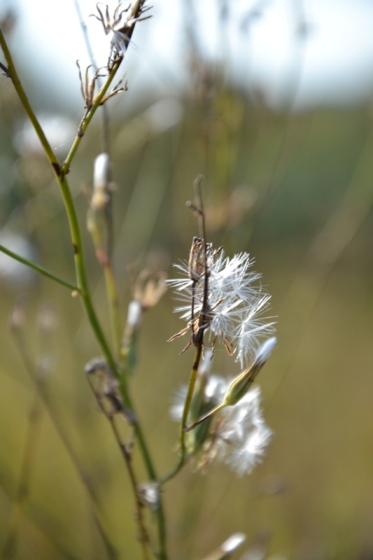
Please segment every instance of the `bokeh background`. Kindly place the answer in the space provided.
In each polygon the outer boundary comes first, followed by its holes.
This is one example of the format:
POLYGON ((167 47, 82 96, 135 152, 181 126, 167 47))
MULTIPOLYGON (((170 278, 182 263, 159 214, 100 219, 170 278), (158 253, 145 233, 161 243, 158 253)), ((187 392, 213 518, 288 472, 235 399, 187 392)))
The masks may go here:
MULTIPOLYGON (((278 322, 278 346, 260 376, 264 414, 275 435, 263 463, 249 476, 239 479, 225 466, 213 464, 207 474, 194 473, 189 467, 164 489, 171 559, 201 559, 232 533, 242 530, 248 538, 235 557, 245 559, 370 559, 373 555, 373 443, 372 412, 373 378, 372 204, 373 200, 372 53, 369 30, 370 2, 350 2, 314 2, 208 2, 204 11, 187 0, 180 2, 155 2, 153 19, 140 25, 124 65, 130 91, 114 97, 109 105, 112 170, 116 186, 114 210, 116 271, 124 319, 131 296, 131 274, 147 266, 174 274, 171 264, 186 258, 198 225, 184 202, 193 198, 193 179, 201 173, 209 239, 229 253, 250 251, 273 299, 272 312, 278 322)), ((92 515, 92 505, 81 479, 83 468, 97 490, 109 536, 123 559, 139 558, 130 490, 119 452, 105 418, 98 411, 84 376, 84 364, 99 353, 78 300, 63 288, 0 256, 0 545, 4 559, 103 559, 106 553, 92 515), (10 332, 9 318, 21 300, 26 320, 19 339, 10 332), (46 405, 38 396, 29 374, 44 369, 46 405), (4 547, 13 535, 13 549, 4 547)), ((9 80, 0 77, 0 242, 74 283, 74 271, 67 223, 60 195, 44 155, 32 135, 9 80)), ((9 12, 5 2, 0 16, 26 89, 61 159, 68 151, 83 112, 75 59, 84 60, 84 44, 75 5, 55 2, 53 9, 33 3, 34 18, 31 22, 27 4, 20 2, 9 12)), ((169 419, 169 408, 176 389, 188 379, 193 352, 180 353, 186 342, 182 339, 167 345, 166 340, 183 326, 173 311, 173 296, 169 291, 143 321, 139 350, 139 365, 131 388, 159 474, 173 467, 178 427, 169 419)), ((85 224, 94 157, 102 150, 100 118, 98 114, 88 131, 69 175, 84 234, 89 279, 98 312, 109 335, 103 278, 85 224)), ((221 348, 216 351, 212 371, 229 376, 239 371, 221 348)), ((86 17, 95 10, 94 2, 81 3, 83 21, 92 27, 91 44, 102 39, 95 21, 86 17)))

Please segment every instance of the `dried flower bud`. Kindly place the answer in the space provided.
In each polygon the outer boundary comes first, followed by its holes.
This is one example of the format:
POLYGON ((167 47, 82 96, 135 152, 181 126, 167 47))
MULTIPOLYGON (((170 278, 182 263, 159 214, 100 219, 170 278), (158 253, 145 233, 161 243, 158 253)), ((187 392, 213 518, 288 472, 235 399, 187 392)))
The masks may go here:
POLYGON ((88 375, 97 374, 95 373, 103 372, 107 373, 108 371, 108 366, 106 360, 102 357, 95 357, 90 360, 85 366, 85 373, 88 375))
POLYGON ((97 357, 90 360, 85 367, 85 372, 89 377, 89 382, 102 409, 108 415, 112 415, 117 413, 122 414, 131 425, 135 425, 137 421, 134 412, 124 405, 119 389, 119 383, 104 357, 97 357))
POLYGON ((166 279, 166 275, 164 272, 152 273, 148 270, 144 269, 139 275, 134 286, 134 299, 141 303, 141 306, 144 311, 156 305, 167 289, 166 279))
POLYGON ((189 255, 188 268, 189 278, 194 282, 198 282, 203 274, 205 270, 205 260, 204 255, 205 245, 203 239, 195 236, 193 239, 192 244, 189 255))

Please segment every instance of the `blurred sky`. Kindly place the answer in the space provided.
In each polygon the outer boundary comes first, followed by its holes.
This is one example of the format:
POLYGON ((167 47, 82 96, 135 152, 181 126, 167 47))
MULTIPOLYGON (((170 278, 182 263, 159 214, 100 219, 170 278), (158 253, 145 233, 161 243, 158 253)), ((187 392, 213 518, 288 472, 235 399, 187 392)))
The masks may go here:
MULTIPOLYGON (((288 99, 297 109, 315 105, 350 103, 369 97, 373 89, 373 2, 369 0, 224 0, 154 0, 153 18, 139 26, 134 36, 134 45, 126 66, 127 78, 143 81, 143 91, 152 98, 175 94, 185 88, 187 81, 186 63, 187 41, 184 23, 189 22, 195 31, 198 45, 206 57, 226 63, 227 77, 249 91, 260 87, 268 103, 274 106, 283 104, 288 99)), ((12 7, 20 17, 13 36, 12 48, 18 60, 23 56, 28 70, 37 73, 42 84, 53 90, 56 104, 74 100, 80 105, 76 59, 85 67, 88 59, 74 0, 0 0, 0 11, 12 7)), ((88 16, 97 10, 93 0, 79 0, 80 9, 88 28, 98 64, 107 62, 108 42, 98 21, 88 16)), ((112 9, 117 2, 108 2, 112 9)))

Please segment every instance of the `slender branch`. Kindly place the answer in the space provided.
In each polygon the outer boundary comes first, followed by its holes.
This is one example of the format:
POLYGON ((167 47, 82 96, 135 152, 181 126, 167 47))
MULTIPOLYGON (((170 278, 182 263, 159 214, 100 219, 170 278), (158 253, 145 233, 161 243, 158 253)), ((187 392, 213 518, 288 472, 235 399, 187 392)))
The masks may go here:
POLYGON ((26 342, 20 329, 13 329, 18 349, 26 370, 37 391, 38 395, 41 399, 59 437, 86 490, 91 501, 93 514, 95 523, 106 549, 108 557, 112 560, 116 559, 116 552, 102 524, 99 511, 100 507, 96 491, 87 473, 75 453, 56 415, 55 410, 50 401, 45 385, 38 376, 28 352, 26 342))
MULTIPOLYGON (((79 0, 74 0, 75 7, 82 31, 88 54, 90 60, 92 65, 96 66, 95 59, 92 47, 89 38, 87 31, 87 26, 84 21, 80 6, 79 0)), ((106 104, 102 104, 102 136, 103 152, 110 153, 109 146, 109 119, 108 110, 106 104)), ((101 88, 102 82, 99 76, 97 82, 101 88)))
POLYGON ((54 169, 55 173, 59 172, 60 168, 58 160, 55 155, 29 102, 19 78, 17 73, 9 50, 4 36, 0 28, 0 44, 7 62, 9 76, 12 81, 18 96, 24 108, 29 119, 32 124, 50 163, 54 169))
POLYGON ((50 272, 44 268, 24 258, 10 250, 0 244, 0 251, 17 261, 45 276, 66 287, 73 291, 78 291, 78 287, 74 285, 67 281, 66 281, 50 272))
POLYGON ((80 145, 82 138, 94 115, 101 104, 109 87, 113 81, 116 74, 122 61, 120 57, 113 65, 108 77, 96 96, 93 104, 87 111, 79 128, 79 131, 63 164, 62 169, 64 174, 68 173, 73 159, 80 145))
MULTIPOLYGON (((19 98, 39 138, 55 174, 64 203, 69 223, 74 255, 75 266, 79 293, 89 322, 109 366, 115 374, 119 381, 121 394, 125 405, 133 411, 133 406, 123 374, 118 368, 105 337, 94 309, 87 281, 80 228, 73 200, 66 177, 72 160, 80 144, 81 137, 76 138, 62 168, 48 142, 24 91, 15 69, 15 67, 4 37, 0 29, 0 45, 3 50, 9 69, 9 73, 19 98)), ((104 97, 120 65, 122 58, 114 63, 108 78, 98 94, 82 125, 82 132, 86 130, 93 116, 104 97)), ((134 428, 141 454, 149 477, 152 481, 157 481, 156 473, 140 426, 137 422, 134 428)), ((160 498, 159 506, 156 512, 158 527, 159 549, 158 557, 162 560, 167 560, 165 521, 162 503, 160 498)), ((131 9, 131 17, 136 19, 145 0, 136 0, 131 9)), ((134 27, 133 23, 126 34, 130 40, 134 27)))
POLYGON ((10 517, 10 523, 4 544, 2 550, 2 559, 8 559, 13 558, 16 552, 16 543, 20 527, 24 505, 29 493, 29 486, 31 474, 34 464, 36 445, 39 435, 40 423, 41 415, 39 395, 35 392, 29 414, 28 421, 27 431, 24 443, 21 464, 20 472, 15 499, 10 517))
POLYGON ((205 222, 201 192, 200 188, 203 176, 199 175, 194 182, 196 197, 196 205, 190 204, 188 205, 196 212, 199 226, 199 232, 202 239, 203 246, 204 272, 204 289, 202 307, 197 322, 197 331, 194 330, 194 288, 192 292, 192 302, 191 306, 192 314, 192 342, 196 348, 194 360, 190 376, 187 395, 185 400, 180 428, 180 458, 178 463, 173 471, 161 479, 160 483, 164 483, 174 477, 182 468, 189 458, 186 447, 186 432, 188 431, 187 422, 192 402, 200 361, 202 356, 204 332, 208 323, 208 278, 207 255, 207 250, 205 222))
POLYGON ((183 431, 188 432, 190 431, 203 422, 208 419, 215 414, 226 407, 227 405, 223 402, 198 419, 198 420, 194 422, 190 425, 185 427, 183 431))
POLYGON ((105 215, 104 222, 104 227, 101 219, 102 213, 106 213, 106 208, 102 209, 94 207, 91 200, 91 206, 88 211, 87 222, 88 231, 90 232, 95 249, 97 260, 103 266, 104 272, 106 291, 109 309, 113 345, 116 358, 120 358, 122 329, 119 310, 119 301, 116 283, 113 270, 112 263, 108 250, 104 248, 104 244, 102 232, 103 227, 109 228, 105 215))
POLYGON ((4 64, 0 62, 0 68, 2 72, 1 72, 4 76, 9 78, 10 76, 9 70, 8 69, 4 64))
POLYGON ((111 262, 107 262, 104 267, 106 289, 109 305, 112 330, 113 344, 116 356, 120 358, 121 346, 121 338, 122 328, 120 319, 118 294, 112 264, 111 262))
MULTIPOLYGON (((44 520, 48 518, 48 515, 43 507, 34 503, 33 503, 31 508, 25 508, 24 513, 25 517, 29 526, 45 539, 55 550, 58 554, 58 558, 73 560, 82 560, 76 556, 75 553, 68 549, 65 542, 58 542, 57 531, 55 531, 53 535, 50 526, 47 528, 44 520)), ((2 474, 0 478, 0 488, 10 501, 13 499, 13 485, 9 480, 7 485, 2 474)))
MULTIPOLYGON (((71 233, 74 249, 74 255, 77 278, 82 302, 93 331, 110 368, 112 369, 120 384, 120 389, 125 406, 134 411, 134 409, 125 380, 124 376, 114 359, 101 327, 94 309, 88 287, 85 265, 83 255, 83 249, 80 230, 77 218, 76 211, 65 175, 59 181, 69 220, 71 233)), ((149 478, 153 481, 157 481, 157 477, 143 433, 140 424, 136 423, 134 429, 141 453, 149 478)), ((165 520, 162 503, 160 502, 159 507, 156 512, 158 523, 159 540, 160 546, 159 557, 163 560, 167 560, 166 545, 165 520)))
POLYGON ((149 558, 148 550, 149 542, 149 535, 145 525, 145 522, 143 514, 143 505, 140 500, 138 492, 138 485, 135 473, 133 468, 131 454, 128 450, 126 445, 122 441, 113 415, 106 415, 109 421, 116 440, 119 447, 128 471, 129 477, 133 491, 136 508, 136 515, 140 533, 140 541, 142 549, 143 559, 148 560, 149 558))
MULTIPOLYGON (((104 98, 123 60, 124 56, 123 55, 118 56, 111 66, 108 77, 96 96, 92 106, 87 108, 87 111, 79 128, 79 132, 75 139, 68 155, 62 166, 63 172, 67 174, 74 156, 80 144, 82 137, 86 130, 98 107, 104 102, 104 98)), ((125 48, 127 49, 132 37, 136 22, 136 19, 140 16, 142 9, 145 0, 136 0, 131 6, 127 21, 130 22, 122 31, 126 37, 125 48)))
POLYGON ((161 484, 164 484, 176 476, 187 462, 192 455, 187 453, 186 441, 187 421, 191 405, 198 372, 199 365, 202 354, 202 344, 197 344, 193 366, 191 371, 186 399, 184 405, 182 419, 180 425, 179 439, 180 451, 180 457, 175 469, 157 481, 161 484))
POLYGON ((142 550, 143 559, 148 560, 149 556, 147 547, 149 543, 149 536, 145 524, 143 513, 143 506, 140 500, 138 492, 138 485, 135 473, 132 464, 131 452, 129 450, 126 444, 123 443, 118 429, 115 422, 114 412, 107 411, 102 401, 102 397, 95 389, 88 375, 88 382, 94 396, 101 411, 102 411, 109 422, 115 438, 125 463, 129 477, 136 507, 136 517, 139 529, 140 539, 142 550))

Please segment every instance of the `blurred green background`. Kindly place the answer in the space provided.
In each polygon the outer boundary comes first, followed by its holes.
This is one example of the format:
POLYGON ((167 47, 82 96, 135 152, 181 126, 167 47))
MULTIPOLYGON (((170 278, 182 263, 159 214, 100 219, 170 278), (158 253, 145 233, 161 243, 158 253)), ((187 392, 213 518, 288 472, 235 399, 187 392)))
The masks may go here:
MULTIPOLYGON (((193 198, 193 179, 200 173, 204 174, 203 190, 209 240, 224 247, 228 255, 247 250, 253 257, 273 300, 272 311, 278 322, 278 346, 259 378, 266 421, 275 433, 264 462, 251 475, 238 480, 228 468, 214 463, 207 474, 194 473, 189 466, 164 489, 171 559, 200 559, 235 531, 243 531, 248 539, 236 558, 365 559, 373 557, 372 336, 373 317, 372 256, 373 146, 371 102, 351 108, 314 109, 301 113, 270 109, 259 92, 249 97, 225 84, 223 71, 192 54, 189 91, 123 117, 120 107, 126 103, 126 93, 112 100, 109 106, 114 184, 115 264, 124 321, 130 297, 131 272, 148 266, 175 274, 170 264, 186 258, 198 224, 185 202, 193 198)), ((99 352, 80 305, 66 289, 41 277, 23 275, 23 267, 9 273, 9 262, 1 260, 0 425, 0 548, 14 529, 15 549, 2 552, 4 557, 50 559, 104 558, 106 553, 92 515, 92 504, 83 485, 77 463, 87 472, 98 493, 108 534, 123 559, 139 557, 130 491, 122 459, 105 418, 99 413, 84 376, 84 364, 99 352), (37 397, 8 321, 19 297, 25 303, 26 321, 21 347, 35 370, 42 359, 46 369, 47 408, 37 397), (50 334, 40 329, 47 305, 54 310, 56 323, 50 334), (16 498, 20 481, 26 477, 27 495, 16 498)), ((74 272, 68 228, 62 202, 45 158, 19 127, 25 117, 9 80, 3 79, 0 90, 0 207, 1 243, 16 251, 18 241, 32 259, 74 283, 74 272)), ((165 474, 175 465, 178 427, 170 421, 168 410, 174 393, 188 378, 193 356, 192 351, 179 355, 187 340, 165 341, 184 326, 174 313, 172 294, 168 291, 159 304, 146 315, 141 332, 139 366, 131 388, 159 474, 165 474)), ((99 116, 89 129, 69 176, 82 225, 90 281, 97 309, 108 336, 110 332, 103 280, 85 224, 94 157, 101 151, 99 116)), ((229 375, 239 372, 237 365, 218 347, 212 371, 229 375)), ((80 119, 66 114, 75 129, 80 119)))

